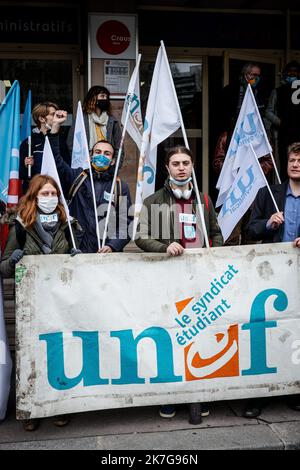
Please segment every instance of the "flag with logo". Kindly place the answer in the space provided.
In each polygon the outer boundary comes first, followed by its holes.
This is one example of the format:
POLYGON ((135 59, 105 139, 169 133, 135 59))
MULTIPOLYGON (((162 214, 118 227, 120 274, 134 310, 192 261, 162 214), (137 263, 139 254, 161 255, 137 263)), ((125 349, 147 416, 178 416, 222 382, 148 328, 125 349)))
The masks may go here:
POLYGON ((18 203, 19 183, 19 157, 20 135, 20 89, 19 82, 15 81, 13 84, 4 100, 0 106, 0 192, 0 198, 5 204, 14 205, 18 203))
POLYGON ((124 126, 125 122, 126 115, 129 103, 131 98, 130 112, 126 130, 134 141, 139 149, 140 151, 141 149, 143 130, 143 126, 141 108, 140 91, 139 72, 140 54, 136 65, 131 77, 123 109, 121 120, 122 125, 124 126))
POLYGON ((253 147, 249 145, 249 151, 246 158, 242 159, 240 167, 226 196, 218 216, 218 222, 225 242, 236 225, 250 207, 256 196, 259 189, 267 185, 267 182, 259 163, 258 159, 254 152, 253 147))
POLYGON ((258 158, 260 158, 272 152, 272 149, 268 140, 264 126, 258 109, 257 104, 250 85, 248 85, 243 101, 242 105, 230 143, 220 175, 216 186, 219 191, 216 207, 222 205, 225 200, 230 189, 237 175, 237 171, 244 161, 252 158, 252 152, 249 143, 251 143, 258 158))
POLYGON ((0 421, 5 418, 8 398, 9 398, 10 385, 10 381, 12 368, 12 363, 8 345, 5 327, 3 305, 3 290, 1 278, 0 279, 0 421))
POLYGON ((135 206, 135 217, 137 218, 142 206, 143 200, 154 192, 155 188, 156 162, 157 156, 157 145, 166 139, 178 129, 181 125, 174 90, 174 85, 167 57, 164 48, 160 45, 156 60, 148 99, 142 139, 137 182, 135 206))
POLYGON ((83 117, 81 102, 79 100, 78 104, 76 117, 75 128, 73 143, 71 167, 75 169, 77 168, 81 168, 85 169, 89 168, 89 151, 86 134, 83 117))

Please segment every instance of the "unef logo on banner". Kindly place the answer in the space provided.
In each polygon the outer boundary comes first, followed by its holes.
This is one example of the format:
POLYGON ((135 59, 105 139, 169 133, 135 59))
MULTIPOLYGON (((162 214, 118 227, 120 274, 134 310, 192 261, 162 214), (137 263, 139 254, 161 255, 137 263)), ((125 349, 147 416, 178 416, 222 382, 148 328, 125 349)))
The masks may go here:
POLYGON ((132 59, 132 60, 136 59, 136 39, 136 16, 108 15, 96 15, 90 14, 90 32, 91 54, 91 58, 105 58, 132 59))

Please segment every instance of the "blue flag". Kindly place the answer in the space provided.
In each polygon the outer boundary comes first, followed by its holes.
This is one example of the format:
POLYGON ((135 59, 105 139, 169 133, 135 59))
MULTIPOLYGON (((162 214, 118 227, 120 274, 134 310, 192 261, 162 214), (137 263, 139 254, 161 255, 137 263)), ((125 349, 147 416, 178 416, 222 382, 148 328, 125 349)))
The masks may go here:
POLYGON ((29 90, 24 112, 23 117, 22 125, 21 127, 20 142, 22 142, 31 136, 31 90, 29 90))
POLYGON ((20 131, 20 89, 19 82, 15 81, 12 86, 0 107, 0 185, 0 199, 6 203, 16 204, 18 201, 19 159, 20 131), (9 189, 9 182, 10 184, 10 192, 9 189))

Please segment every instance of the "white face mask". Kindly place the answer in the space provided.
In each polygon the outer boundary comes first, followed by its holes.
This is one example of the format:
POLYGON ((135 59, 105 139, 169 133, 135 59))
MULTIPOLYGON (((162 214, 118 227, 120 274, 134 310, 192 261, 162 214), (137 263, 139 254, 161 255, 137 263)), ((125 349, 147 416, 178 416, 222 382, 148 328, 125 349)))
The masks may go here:
POLYGON ((56 196, 52 196, 54 197, 37 197, 38 201, 37 203, 39 208, 43 213, 47 214, 51 213, 56 209, 58 202, 58 197, 56 196))

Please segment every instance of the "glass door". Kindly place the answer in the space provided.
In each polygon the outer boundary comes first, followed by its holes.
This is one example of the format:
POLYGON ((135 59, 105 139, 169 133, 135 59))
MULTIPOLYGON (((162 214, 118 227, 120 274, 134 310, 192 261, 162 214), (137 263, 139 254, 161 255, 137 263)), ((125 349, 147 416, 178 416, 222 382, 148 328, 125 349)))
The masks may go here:
MULTIPOLYGON (((178 98, 190 148, 196 159, 195 170, 200 190, 203 185, 202 175, 203 157, 202 147, 203 147, 202 131, 203 127, 203 60, 186 62, 179 60, 174 60, 170 59, 170 66, 178 98)), ((167 175, 164 164, 164 158, 167 151, 172 147, 176 145, 184 145, 182 131, 180 129, 158 146, 157 159, 156 190, 161 188, 167 175)), ((145 116, 147 102, 153 73, 154 65, 153 61, 142 62, 140 71, 142 112, 145 116)))

